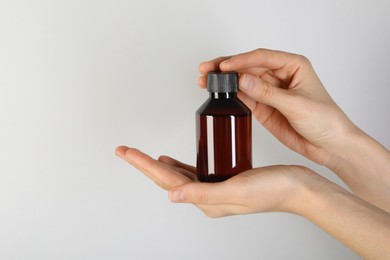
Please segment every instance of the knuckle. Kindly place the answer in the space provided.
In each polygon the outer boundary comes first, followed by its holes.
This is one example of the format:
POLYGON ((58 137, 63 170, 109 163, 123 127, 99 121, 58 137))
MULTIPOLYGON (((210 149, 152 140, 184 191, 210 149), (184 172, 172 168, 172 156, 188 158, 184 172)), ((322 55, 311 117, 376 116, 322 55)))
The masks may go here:
POLYGON ((274 90, 273 86, 272 86, 268 83, 264 83, 260 89, 258 91, 258 98, 259 100, 270 99, 272 97, 274 90))
POLYGON ((262 48, 258 48, 254 50, 254 51, 258 53, 263 51, 266 49, 262 48))
POLYGON ((302 55, 297 55, 297 59, 298 63, 303 65, 310 66, 311 66, 311 62, 310 61, 306 56, 302 55))
POLYGON ((195 194, 195 200, 197 204, 205 205, 208 204, 209 200, 209 198, 207 194, 203 192, 202 192, 195 194))

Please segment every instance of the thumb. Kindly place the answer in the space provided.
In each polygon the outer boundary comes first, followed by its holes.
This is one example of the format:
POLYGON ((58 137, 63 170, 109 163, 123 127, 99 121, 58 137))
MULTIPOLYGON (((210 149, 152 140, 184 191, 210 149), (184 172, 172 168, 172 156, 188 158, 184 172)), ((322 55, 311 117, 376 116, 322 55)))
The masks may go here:
POLYGON ((281 111, 288 107, 292 96, 288 94, 287 90, 279 88, 264 80, 258 77, 253 76, 249 74, 244 74, 240 77, 239 84, 239 89, 252 99, 256 101, 273 107, 281 111))
POLYGON ((191 203, 199 205, 211 205, 220 204, 227 199, 228 195, 232 193, 226 190, 226 186, 223 182, 219 183, 197 183, 193 182, 172 189, 169 193, 169 198, 171 202, 187 203, 191 203))

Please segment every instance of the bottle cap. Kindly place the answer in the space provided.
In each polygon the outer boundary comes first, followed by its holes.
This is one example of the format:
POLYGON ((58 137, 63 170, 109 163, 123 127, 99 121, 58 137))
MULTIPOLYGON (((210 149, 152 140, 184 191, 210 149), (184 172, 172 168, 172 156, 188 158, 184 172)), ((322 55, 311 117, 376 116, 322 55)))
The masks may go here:
POLYGON ((207 76, 207 88, 208 92, 226 93, 237 92, 238 90, 238 73, 236 72, 209 72, 207 76))

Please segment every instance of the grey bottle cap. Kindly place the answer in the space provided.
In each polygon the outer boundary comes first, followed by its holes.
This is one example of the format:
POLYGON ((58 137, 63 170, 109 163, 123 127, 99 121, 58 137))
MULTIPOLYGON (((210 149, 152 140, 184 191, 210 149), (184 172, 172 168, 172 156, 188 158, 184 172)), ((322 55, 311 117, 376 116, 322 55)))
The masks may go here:
POLYGON ((209 72, 207 76, 207 88, 208 92, 216 92, 220 93, 237 92, 238 90, 238 73, 234 72, 209 72))

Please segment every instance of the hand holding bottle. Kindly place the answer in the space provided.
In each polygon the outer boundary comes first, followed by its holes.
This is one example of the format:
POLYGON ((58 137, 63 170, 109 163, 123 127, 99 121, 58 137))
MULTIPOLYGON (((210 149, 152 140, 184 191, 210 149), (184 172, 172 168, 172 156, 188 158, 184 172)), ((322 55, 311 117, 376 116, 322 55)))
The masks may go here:
MULTIPOLYGON (((316 162, 325 165, 332 163, 332 156, 334 151, 348 132, 356 131, 357 129, 339 108, 331 98, 318 78, 309 61, 302 56, 278 51, 259 49, 246 53, 240 54, 235 56, 218 58, 208 62, 201 63, 199 69, 202 75, 206 75, 210 71, 218 70, 225 71, 236 71, 241 74, 239 84, 239 97, 252 111, 253 116, 269 130, 273 135, 290 148, 316 162)), ((201 76, 198 84, 202 87, 206 87, 206 76, 201 76)))
POLYGON ((253 51, 229 57, 223 57, 199 64, 199 70, 202 75, 199 80, 199 86, 206 87, 206 74, 210 71, 218 70, 225 71, 236 71, 240 73, 238 97, 252 110, 252 115, 277 138, 284 144, 293 150, 314 161, 329 168, 334 172, 360 197, 390 212, 390 155, 389 151, 354 125, 332 99, 317 76, 309 60, 302 56, 285 52, 262 49, 253 51))

